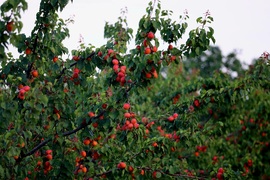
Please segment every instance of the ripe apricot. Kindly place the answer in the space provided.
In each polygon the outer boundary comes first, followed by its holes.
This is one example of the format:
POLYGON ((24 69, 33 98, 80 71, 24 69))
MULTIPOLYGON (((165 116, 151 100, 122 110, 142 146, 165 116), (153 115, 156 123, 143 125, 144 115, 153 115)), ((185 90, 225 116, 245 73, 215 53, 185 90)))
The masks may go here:
POLYGON ((145 73, 145 77, 148 79, 152 77, 151 73, 145 73))
POLYGON ((125 119, 126 118, 130 118, 131 116, 131 114, 127 112, 124 114, 125 119))
POLYGON ((31 54, 32 52, 30 48, 26 48, 25 53, 27 55, 31 54))
POLYGON ((33 77, 38 77, 38 71, 37 70, 33 70, 31 73, 33 77))
POLYGON ((82 150, 84 151, 80 151, 82 152, 80 153, 82 157, 86 157, 87 155, 86 151, 82 150))
POLYGON ((52 158, 53 158, 51 154, 47 154, 49 155, 46 155, 46 157, 48 160, 52 160, 52 158))
POLYGON ((88 112, 88 115, 90 118, 95 117, 95 113, 93 112, 88 112))
POLYGON ((116 166, 120 169, 125 169, 126 167, 126 163, 122 162, 121 162, 116 166))
POLYGON ((130 108, 130 104, 129 103, 125 103, 123 106, 123 109, 128 110, 130 108))
POLYGON ((89 138, 85 138, 87 139, 84 139, 83 143, 85 144, 83 145, 88 145, 92 142, 91 141, 89 138))
POLYGON ((58 57, 56 56, 54 58, 53 56, 53 61, 55 64, 58 60, 58 57))
POLYGON ((87 172, 87 168, 85 167, 83 167, 82 170, 83 173, 86 173, 87 172))
POLYGON ((92 140, 92 145, 95 146, 99 145, 98 144, 98 142, 94 140, 93 142, 92 140))
POLYGON ((153 46, 151 50, 153 51, 151 52, 157 52, 157 47, 155 46, 153 46))
POLYGON ((147 35, 148 40, 149 39, 153 39, 155 36, 153 32, 149 32, 147 35))
POLYGON ((7 23, 6 27, 7 31, 8 31, 10 32, 14 30, 14 23, 15 22, 11 21, 7 23))
POLYGON ((150 54, 151 53, 151 49, 149 48, 145 48, 144 54, 150 54))

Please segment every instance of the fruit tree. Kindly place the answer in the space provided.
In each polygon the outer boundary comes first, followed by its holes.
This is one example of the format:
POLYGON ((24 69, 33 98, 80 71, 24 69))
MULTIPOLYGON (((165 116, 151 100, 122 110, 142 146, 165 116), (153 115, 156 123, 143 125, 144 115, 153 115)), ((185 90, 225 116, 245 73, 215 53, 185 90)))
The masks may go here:
MULTIPOLYGON (((184 13, 177 21, 172 19, 172 10, 162 10, 160 0, 150 2, 139 22, 139 26, 134 38, 136 46, 132 47, 130 43, 133 38, 133 30, 127 26, 127 20, 121 16, 115 24, 105 23, 104 33, 107 43, 100 47, 82 43, 78 49, 70 51, 63 45, 63 40, 69 36, 68 22, 58 17, 58 13, 64 10, 69 0, 41 0, 39 10, 36 15, 36 20, 30 37, 21 32, 23 24, 20 18, 21 11, 27 11, 27 2, 23 0, 6 0, 1 4, 0 29, 0 155, 0 179, 7 179, 153 179, 157 178, 166 179, 270 179, 270 161, 269 144, 270 132, 269 117, 270 113, 269 54, 265 52, 260 59, 240 76, 233 78, 227 74, 217 70, 210 76, 202 76, 198 73, 190 71, 187 60, 198 57, 210 48, 210 43, 215 42, 213 29, 209 26, 213 20, 208 11, 197 19, 198 26, 189 32, 186 42, 181 37, 186 33, 188 14, 184 13), (19 53, 19 57, 14 57, 8 48, 13 45, 19 53), (161 48, 160 43, 166 44, 166 48, 161 48)), ((203 66, 204 61, 198 61, 203 66)))

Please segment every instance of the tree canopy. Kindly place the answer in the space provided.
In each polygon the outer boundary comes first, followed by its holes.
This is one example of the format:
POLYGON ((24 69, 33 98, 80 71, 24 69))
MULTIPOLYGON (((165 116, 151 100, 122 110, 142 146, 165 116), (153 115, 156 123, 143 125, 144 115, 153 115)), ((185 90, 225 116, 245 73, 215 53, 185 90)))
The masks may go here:
POLYGON ((230 54, 224 58, 219 48, 210 46, 215 41, 214 30, 210 25, 213 19, 208 12, 197 19, 198 26, 189 32, 186 42, 179 43, 187 29, 189 16, 185 14, 181 15, 178 20, 171 19, 172 11, 162 9, 160 1, 150 1, 145 13, 139 21, 139 27, 134 36, 132 28, 128 28, 126 19, 121 16, 115 24, 105 23, 104 36, 108 43, 100 47, 82 43, 78 49, 70 50, 64 46, 63 40, 69 36, 68 22, 58 17, 58 13, 64 10, 69 0, 42 0, 31 35, 27 37, 22 31, 21 12, 27 10, 27 0, 6 0, 1 4, 0 29, 0 140, 0 175, 1 179, 130 179, 242 179, 270 179, 269 126, 270 103, 269 82, 269 55, 266 51, 249 69, 244 69, 234 53, 230 54), (20 55, 15 58, 7 48, 14 46, 20 55), (128 45, 133 38, 137 44, 134 48, 128 45), (167 43, 167 48, 161 50, 159 43, 167 43), (238 77, 232 77, 230 72, 237 72, 238 77), (220 71, 225 67, 228 73, 220 71), (71 52, 71 59, 66 57, 71 52))

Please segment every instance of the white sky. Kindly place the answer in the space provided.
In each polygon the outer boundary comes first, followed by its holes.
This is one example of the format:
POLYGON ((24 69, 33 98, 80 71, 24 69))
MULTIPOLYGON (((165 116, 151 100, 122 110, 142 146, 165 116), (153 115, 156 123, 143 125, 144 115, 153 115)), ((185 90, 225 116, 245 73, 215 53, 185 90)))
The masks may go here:
MULTIPOLYGON (((190 17, 188 21, 189 26, 188 31, 197 27, 196 18, 203 15, 208 9, 215 21, 211 25, 215 31, 216 45, 220 47, 224 55, 236 49, 239 54, 239 59, 248 63, 253 59, 259 57, 265 51, 270 51, 270 0, 228 0, 224 1, 214 0, 161 0, 162 9, 168 9, 173 10, 176 21, 178 16, 182 15, 186 8, 190 17)), ((139 19, 145 14, 145 10, 149 1, 145 0, 74 0, 74 2, 69 4, 60 15, 64 20, 75 14, 75 23, 69 25, 71 37, 63 43, 71 50, 77 48, 80 35, 84 36, 84 42, 99 47, 105 43, 103 36, 104 25, 106 21, 114 23, 120 15, 120 9, 127 7, 128 11, 127 18, 129 26, 134 30, 133 36, 137 30, 139 19)), ((29 9, 22 15, 24 24, 23 32, 29 35, 34 24, 35 16, 39 6, 39 0, 33 0, 28 3, 29 9)))

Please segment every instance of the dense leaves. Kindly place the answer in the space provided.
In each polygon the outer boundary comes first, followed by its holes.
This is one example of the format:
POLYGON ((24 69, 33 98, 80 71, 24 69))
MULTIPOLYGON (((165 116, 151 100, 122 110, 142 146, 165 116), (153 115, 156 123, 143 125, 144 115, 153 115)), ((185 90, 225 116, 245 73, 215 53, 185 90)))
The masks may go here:
POLYGON ((187 13, 180 17, 182 23, 171 19, 172 11, 162 9, 159 1, 150 2, 145 14, 139 22, 139 28, 135 37, 136 47, 127 47, 133 36, 133 30, 128 27, 126 19, 122 17, 114 24, 105 23, 104 36, 108 41, 105 45, 98 47, 81 43, 79 48, 71 51, 71 57, 66 59, 64 55, 69 52, 62 42, 70 34, 66 25, 70 20, 66 21, 59 18, 57 12, 63 10, 68 1, 58 0, 49 1, 42 0, 31 35, 27 37, 21 32, 20 11, 28 9, 25 1, 6 0, 1 6, 0 51, 1 66, 0 73, 0 175, 1 179, 98 179, 102 178, 113 179, 151 179, 155 178, 168 179, 212 179, 270 179, 269 154, 269 98, 269 53, 265 54, 246 70, 242 68, 239 60, 232 54, 228 55, 225 63, 218 48, 210 47, 210 42, 216 42, 213 36, 214 30, 207 25, 213 21, 208 11, 203 17, 196 19, 200 26, 189 32, 189 39, 183 44, 177 45, 187 27, 187 13), (14 58, 7 48, 12 45, 17 48, 21 56, 14 58), (232 72, 237 72, 239 76, 232 78, 231 74, 219 72, 223 66, 232 72), (168 48, 162 50, 159 46, 160 42, 167 42, 168 48), (191 69, 202 69, 199 72, 191 69))

